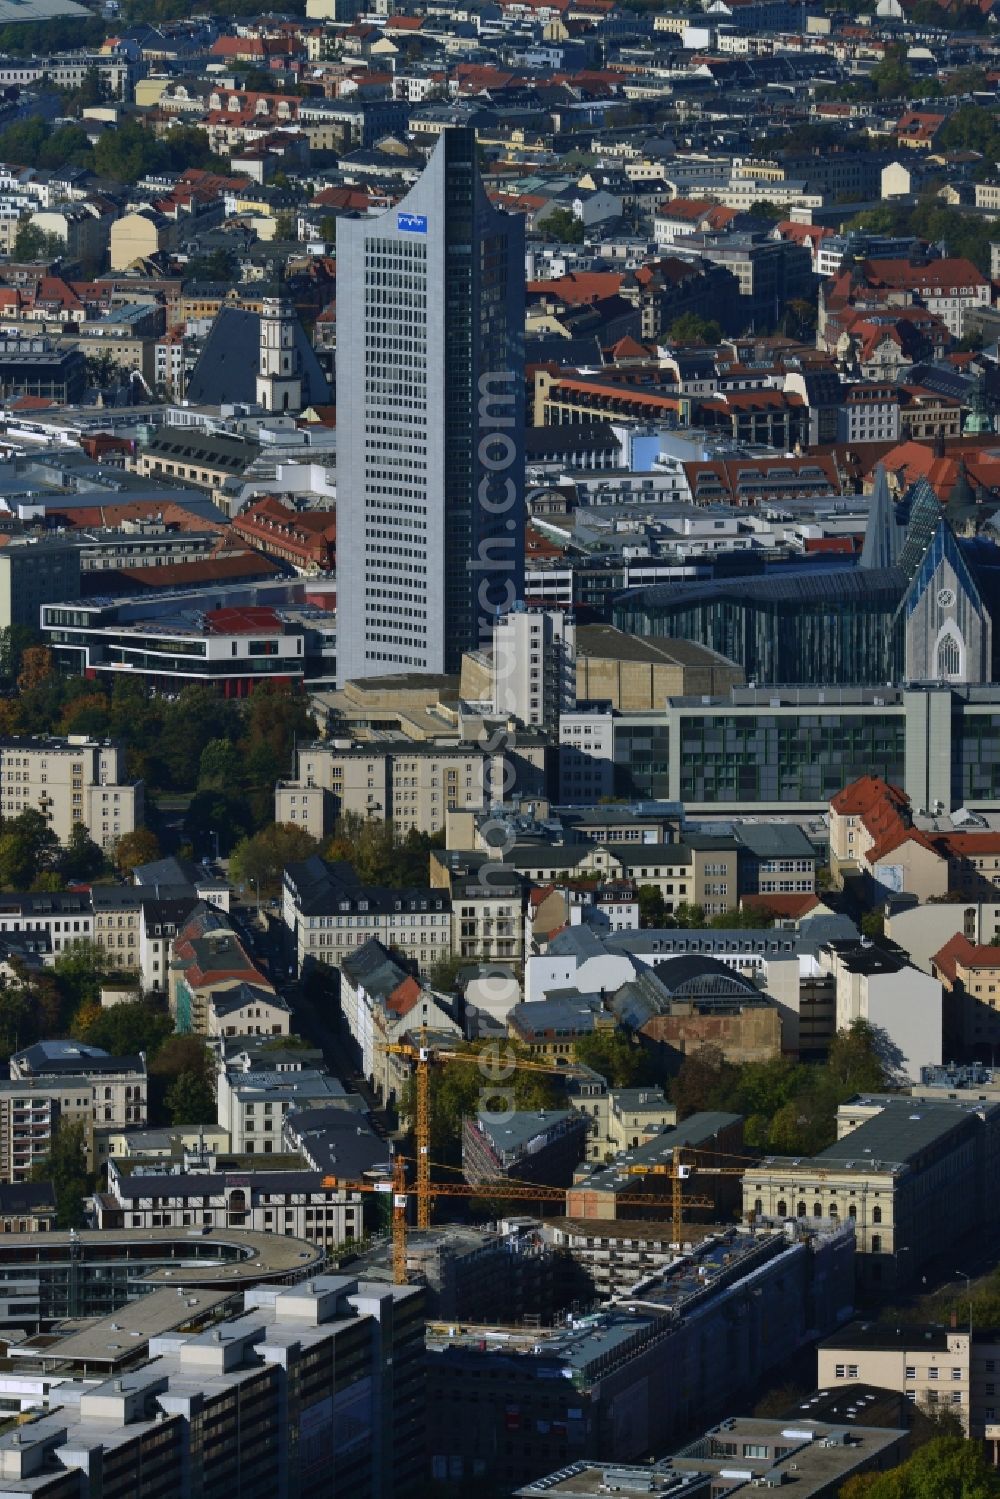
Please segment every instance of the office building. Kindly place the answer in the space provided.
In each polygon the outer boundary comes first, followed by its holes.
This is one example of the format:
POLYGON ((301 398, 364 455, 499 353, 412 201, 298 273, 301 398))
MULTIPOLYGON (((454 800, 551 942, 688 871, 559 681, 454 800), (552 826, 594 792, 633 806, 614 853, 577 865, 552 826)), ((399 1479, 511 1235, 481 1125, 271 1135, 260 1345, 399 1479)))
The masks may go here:
POLYGON ((426 171, 397 206, 381 216, 338 220, 338 682, 407 670, 458 672, 463 652, 489 639, 495 617, 523 596, 523 220, 492 208, 479 180, 473 128, 443 129, 426 171))
POLYGON ((581 1461, 517 1490, 516 1499, 539 1499, 550 1494, 559 1499, 592 1499, 609 1491, 628 1499, 652 1495, 657 1499, 699 1499, 751 1489, 769 1490, 789 1485, 798 1499, 837 1499, 853 1475, 883 1472, 899 1465, 908 1454, 908 1435, 895 1410, 892 1426, 879 1419, 891 1401, 854 1386, 856 1406, 846 1399, 828 1416, 816 1409, 823 1399, 810 1403, 794 1418, 729 1417, 674 1455, 643 1466, 625 1467, 581 1461))
MULTIPOLYGON (((217 1493, 240 1499, 315 1499, 331 1493, 331 1482, 360 1499, 393 1499, 415 1493, 423 1478, 422 1290, 372 1285, 343 1277, 321 1276, 297 1285, 247 1290, 242 1313, 202 1330, 170 1329, 146 1337, 150 1360, 99 1382, 61 1380, 48 1393, 46 1414, 0 1437, 0 1480, 6 1494, 29 1493, 44 1499, 91 1499, 97 1478, 102 1499, 131 1499, 138 1493, 184 1499, 217 1493)), ((109 1329, 97 1327, 91 1340, 98 1349, 109 1329)), ((80 1360, 86 1334, 76 1342, 80 1360)))
MULTIPOLYGON (((205 1224, 195 1232, 188 1228, 112 1229, 46 1232, 41 1242, 32 1230, 0 1234, 0 1326, 42 1330, 69 1319, 107 1316, 168 1285, 174 1298, 189 1289, 215 1289, 229 1297, 263 1281, 281 1282, 318 1273, 326 1262, 326 1246, 269 1232, 258 1233, 242 1227, 213 1228, 205 1224)), ((123 1362, 129 1355, 124 1339, 111 1339, 117 1346, 109 1349, 107 1337, 91 1351, 91 1362, 123 1362)))
POLYGON ((80 597, 81 557, 79 543, 71 537, 10 537, 0 551, 0 628, 23 626, 35 631, 39 628, 41 605, 76 600, 80 597))

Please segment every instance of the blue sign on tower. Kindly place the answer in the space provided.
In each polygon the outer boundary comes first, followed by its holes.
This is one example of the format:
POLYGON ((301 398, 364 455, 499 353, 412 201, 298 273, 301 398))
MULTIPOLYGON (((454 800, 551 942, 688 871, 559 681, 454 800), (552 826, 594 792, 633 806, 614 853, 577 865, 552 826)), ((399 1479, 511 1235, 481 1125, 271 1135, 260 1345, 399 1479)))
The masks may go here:
POLYGON ((397 212, 397 230, 422 234, 427 234, 427 216, 408 212, 397 212))

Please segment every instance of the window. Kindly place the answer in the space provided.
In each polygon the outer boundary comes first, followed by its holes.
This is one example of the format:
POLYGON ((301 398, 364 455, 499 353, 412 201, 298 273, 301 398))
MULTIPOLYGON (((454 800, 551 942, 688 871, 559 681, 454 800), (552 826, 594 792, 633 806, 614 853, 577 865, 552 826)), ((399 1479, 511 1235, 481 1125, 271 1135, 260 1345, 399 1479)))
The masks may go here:
POLYGON ((880 1207, 877 1206, 873 1208, 872 1220, 874 1224, 880 1224, 882 1221, 882 1211, 880 1207))
POLYGON ((931 1366, 928 1370, 928 1378, 933 1381, 937 1380, 939 1376, 939 1371, 937 1367, 931 1366))
POLYGON ((905 1376, 907 1380, 912 1380, 916 1378, 916 1370, 915 1366, 906 1366, 905 1371, 905 1376))
POLYGON ((871 1249, 872 1253, 877 1254, 881 1252, 881 1235, 873 1235, 871 1241, 871 1249))

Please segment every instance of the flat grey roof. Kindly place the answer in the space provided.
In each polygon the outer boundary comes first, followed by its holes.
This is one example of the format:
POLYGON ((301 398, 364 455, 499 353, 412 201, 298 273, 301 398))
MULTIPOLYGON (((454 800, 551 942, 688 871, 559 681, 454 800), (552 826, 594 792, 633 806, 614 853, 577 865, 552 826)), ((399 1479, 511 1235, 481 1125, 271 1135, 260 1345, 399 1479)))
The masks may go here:
POLYGON ((66 1336, 58 1336, 60 1329, 38 1340, 30 1339, 17 1347, 17 1357, 34 1357, 47 1363, 100 1364, 117 1364, 129 1358, 144 1354, 150 1338, 175 1330, 205 1317, 232 1297, 233 1291, 208 1288, 186 1288, 181 1296, 174 1287, 163 1287, 138 1297, 107 1316, 67 1327, 66 1336))

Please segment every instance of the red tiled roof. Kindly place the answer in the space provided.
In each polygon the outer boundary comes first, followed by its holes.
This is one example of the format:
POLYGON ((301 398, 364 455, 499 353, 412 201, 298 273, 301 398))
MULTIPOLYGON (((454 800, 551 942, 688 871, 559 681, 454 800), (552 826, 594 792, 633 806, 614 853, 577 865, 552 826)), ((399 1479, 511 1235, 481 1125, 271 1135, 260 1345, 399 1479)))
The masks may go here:
POLYGON ((740 904, 743 909, 757 910, 771 913, 777 917, 789 919, 796 919, 816 908, 821 902, 816 893, 808 894, 750 894, 741 897, 740 904))
POLYGON ((968 969, 1000 970, 1000 947, 974 944, 963 933, 959 931, 931 958, 936 970, 952 984, 956 982, 958 965, 968 969))

